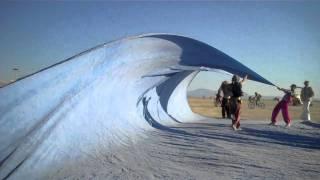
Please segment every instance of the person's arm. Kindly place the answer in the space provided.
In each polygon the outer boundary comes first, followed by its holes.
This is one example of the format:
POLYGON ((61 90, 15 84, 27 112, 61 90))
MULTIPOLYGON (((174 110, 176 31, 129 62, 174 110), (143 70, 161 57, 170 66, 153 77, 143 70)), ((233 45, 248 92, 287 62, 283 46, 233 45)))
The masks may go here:
POLYGON ((314 92, 312 88, 310 86, 310 97, 313 97, 314 96, 314 92))
POLYGON ((278 87, 277 88, 277 89, 283 91, 285 93, 290 93, 291 91, 290 90, 278 87))
POLYGON ((219 98, 222 96, 221 94, 223 93, 221 93, 222 91, 222 84, 218 90, 217 95, 219 98))
POLYGON ((242 84, 247 80, 248 76, 247 74, 240 82, 242 84))

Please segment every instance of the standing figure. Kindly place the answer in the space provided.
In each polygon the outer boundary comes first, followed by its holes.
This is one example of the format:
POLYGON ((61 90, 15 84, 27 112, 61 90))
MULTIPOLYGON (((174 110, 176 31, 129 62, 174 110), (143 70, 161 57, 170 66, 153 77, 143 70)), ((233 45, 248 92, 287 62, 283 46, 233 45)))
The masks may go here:
POLYGON ((240 130, 240 119, 241 101, 241 96, 243 96, 242 88, 242 84, 244 83, 247 78, 247 74, 240 82, 240 77, 236 75, 235 74, 232 78, 232 94, 233 94, 231 98, 231 110, 232 128, 235 130, 240 130))
POLYGON ((272 113, 271 122, 269 125, 276 125, 276 118, 280 110, 282 111, 282 115, 284 120, 286 124, 286 127, 290 127, 291 125, 291 119, 289 115, 288 108, 288 104, 291 102, 294 95, 294 92, 297 87, 295 84, 293 84, 290 86, 290 90, 285 89, 277 87, 277 89, 283 91, 285 94, 282 99, 282 100, 278 102, 276 106, 274 108, 272 113))
POLYGON ((301 119, 310 121, 311 120, 310 113, 310 109, 309 109, 312 99, 312 98, 314 95, 314 93, 312 89, 309 85, 309 81, 305 81, 304 84, 305 86, 302 88, 300 96, 303 104, 303 110, 301 115, 301 119))
POLYGON ((227 118, 231 118, 230 109, 230 99, 232 95, 231 86, 232 85, 227 82, 229 81, 223 81, 218 91, 218 95, 221 96, 222 96, 222 100, 221 104, 222 110, 222 118, 225 118, 227 114, 227 118), (224 95, 221 95, 222 94, 224 95))

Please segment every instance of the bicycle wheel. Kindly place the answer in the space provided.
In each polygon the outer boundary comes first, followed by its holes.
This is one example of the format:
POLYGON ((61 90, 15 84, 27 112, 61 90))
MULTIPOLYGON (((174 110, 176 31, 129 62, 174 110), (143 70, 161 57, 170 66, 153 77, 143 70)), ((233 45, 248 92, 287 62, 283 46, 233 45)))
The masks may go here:
POLYGON ((255 103, 248 103, 248 108, 250 109, 254 109, 255 107, 255 103))
POLYGON ((260 103, 259 106, 260 108, 264 109, 265 108, 265 104, 264 103, 260 103))

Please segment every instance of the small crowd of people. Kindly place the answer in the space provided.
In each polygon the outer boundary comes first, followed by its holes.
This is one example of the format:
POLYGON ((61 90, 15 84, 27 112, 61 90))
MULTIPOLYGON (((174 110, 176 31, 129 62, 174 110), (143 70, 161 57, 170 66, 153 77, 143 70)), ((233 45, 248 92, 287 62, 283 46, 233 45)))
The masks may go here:
MULTIPOLYGON (((241 98, 243 95, 242 84, 247 80, 248 76, 245 76, 242 80, 238 75, 234 75, 230 84, 228 81, 223 81, 219 89, 218 88, 217 99, 221 102, 222 114, 222 118, 227 118, 232 120, 232 125, 231 125, 234 130, 240 130, 240 113, 242 101, 241 98)), ((281 109, 282 115, 287 127, 291 127, 291 120, 288 109, 288 105, 296 95, 295 91, 297 88, 301 88, 300 96, 303 106, 301 117, 301 119, 306 120, 311 120, 310 113, 310 106, 314 93, 312 89, 309 85, 309 81, 304 81, 304 87, 299 87, 294 84, 290 85, 290 89, 286 89, 277 87, 278 90, 283 91, 285 95, 278 102, 274 108, 272 112, 271 119, 271 123, 268 125, 276 125, 277 120, 277 116, 281 109)), ((257 105, 261 99, 261 94, 255 92, 254 100, 257 105)))

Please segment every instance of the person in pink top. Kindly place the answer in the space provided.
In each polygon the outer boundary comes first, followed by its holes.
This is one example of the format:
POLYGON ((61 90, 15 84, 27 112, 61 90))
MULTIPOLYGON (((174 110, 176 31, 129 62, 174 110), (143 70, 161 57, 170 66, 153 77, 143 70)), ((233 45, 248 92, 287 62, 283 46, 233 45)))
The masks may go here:
POLYGON ((291 119, 288 110, 288 105, 292 100, 293 95, 294 97, 294 92, 297 87, 295 84, 293 84, 290 86, 290 90, 277 87, 279 91, 280 90, 283 91, 285 94, 282 99, 282 100, 278 102, 276 106, 274 108, 272 114, 271 121, 270 125, 275 125, 276 123, 276 119, 278 114, 280 110, 282 111, 282 115, 284 120, 286 124, 286 127, 290 127, 291 123, 291 119))

